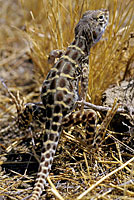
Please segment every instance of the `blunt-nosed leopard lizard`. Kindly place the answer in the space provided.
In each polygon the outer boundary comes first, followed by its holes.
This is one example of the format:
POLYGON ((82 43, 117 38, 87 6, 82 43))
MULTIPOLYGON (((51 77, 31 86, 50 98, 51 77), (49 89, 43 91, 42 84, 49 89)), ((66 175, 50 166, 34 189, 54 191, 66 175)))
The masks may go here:
POLYGON ((90 133, 94 131, 96 120, 96 112, 90 109, 73 112, 71 112, 75 109, 77 100, 81 100, 85 101, 88 88, 89 67, 88 58, 90 52, 90 48, 99 41, 108 23, 109 17, 109 11, 102 9, 100 10, 90 10, 84 13, 84 14, 75 28, 75 38, 73 42, 68 46, 66 51, 61 56, 51 69, 48 74, 45 81, 43 83, 41 94, 42 103, 44 108, 40 107, 35 104, 27 104, 26 108, 23 114, 20 115, 20 126, 27 126, 32 118, 37 118, 38 120, 42 120, 45 124, 45 131, 40 163, 39 170, 36 182, 30 200, 38 200, 44 188, 45 182, 46 184, 46 179, 51 169, 52 164, 60 136, 63 128, 69 127, 70 125, 85 122, 86 130, 90 136, 90 144, 93 140, 93 134, 90 133))

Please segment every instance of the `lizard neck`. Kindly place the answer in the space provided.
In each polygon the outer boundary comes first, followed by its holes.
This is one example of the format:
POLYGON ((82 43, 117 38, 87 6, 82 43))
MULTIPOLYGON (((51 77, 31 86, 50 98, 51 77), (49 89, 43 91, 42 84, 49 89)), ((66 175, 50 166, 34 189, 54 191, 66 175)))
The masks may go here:
POLYGON ((72 45, 74 45, 78 48, 80 48, 83 53, 84 51, 85 56, 88 56, 90 54, 90 50, 91 46, 89 42, 87 42, 87 38, 83 36, 76 36, 74 42, 73 40, 72 45))
POLYGON ((67 58, 72 60, 72 64, 74 62, 79 65, 80 64, 85 60, 88 60, 89 51, 90 49, 88 44, 88 49, 87 47, 86 38, 85 38, 82 36, 78 37, 68 46, 68 47, 65 53, 65 54, 61 57, 65 59, 67 58))

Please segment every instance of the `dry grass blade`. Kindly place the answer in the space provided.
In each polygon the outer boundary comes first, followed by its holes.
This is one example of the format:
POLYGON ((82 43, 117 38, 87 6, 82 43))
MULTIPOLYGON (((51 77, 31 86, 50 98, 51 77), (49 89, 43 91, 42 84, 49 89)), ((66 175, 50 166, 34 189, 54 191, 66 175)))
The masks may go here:
MULTIPOLYGON (((104 197, 111 192, 117 187, 111 184, 110 185, 114 187, 109 188, 107 191, 102 194, 97 196, 97 198, 101 198, 104 197)), ((133 183, 134 182, 134 178, 133 180, 128 181, 122 184, 119 184, 119 187, 126 186, 129 184, 133 183)), ((134 194, 129 191, 127 192, 131 195, 132 195, 134 194)), ((128 198, 131 200, 134 198, 132 197, 133 198, 128 198)), ((121 189, 122 191, 122 188, 121 189)))
POLYGON ((50 185, 51 185, 51 189, 55 196, 60 200, 64 200, 65 199, 61 196, 52 182, 49 176, 48 175, 47 179, 50 185))
POLYGON ((131 148, 125 144, 120 141, 112 135, 109 133, 108 132, 109 137, 110 137, 115 141, 122 146, 123 146, 132 153, 134 154, 134 149, 131 148))
POLYGON ((109 177, 116 173, 124 168, 129 164, 132 162, 134 162, 134 157, 132 158, 125 163, 121 166, 115 170, 114 170, 110 173, 108 174, 98 181, 93 185, 85 191, 80 195, 76 198, 79 200, 81 199, 85 196, 92 190, 105 180, 109 177))
POLYGON ((24 107, 24 99, 20 99, 19 91, 17 91, 17 97, 14 96, 10 91, 5 83, 3 79, 0 78, 0 80, 3 85, 9 94, 14 104, 15 104, 18 115, 21 113, 24 107))

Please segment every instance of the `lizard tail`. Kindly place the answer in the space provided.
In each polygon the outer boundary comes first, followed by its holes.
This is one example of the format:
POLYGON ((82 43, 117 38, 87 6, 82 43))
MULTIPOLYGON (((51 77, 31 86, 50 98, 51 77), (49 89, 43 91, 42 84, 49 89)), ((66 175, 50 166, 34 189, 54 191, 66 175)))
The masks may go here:
MULTIPOLYGON (((58 117, 59 121, 58 122, 51 120, 47 120, 46 123, 46 132, 44 136, 43 149, 42 148, 41 159, 39 169, 36 181, 32 195, 33 196, 29 199, 32 200, 38 200, 44 188, 44 186, 46 183, 47 176, 48 176, 52 166, 53 160, 57 147, 61 132, 61 127, 62 113, 60 117, 58 117)), ((55 115, 54 119, 56 117, 55 115)))

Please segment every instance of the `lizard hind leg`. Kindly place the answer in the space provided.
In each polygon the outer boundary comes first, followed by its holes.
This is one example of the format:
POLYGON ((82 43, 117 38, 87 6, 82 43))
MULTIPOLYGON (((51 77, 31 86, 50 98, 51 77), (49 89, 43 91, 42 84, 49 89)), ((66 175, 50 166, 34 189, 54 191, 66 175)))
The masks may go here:
POLYGON ((23 109, 23 111, 18 114, 18 124, 19 128, 23 130, 27 128, 31 123, 35 121, 35 122, 40 123, 44 123, 46 120, 46 109, 41 105, 39 104, 41 103, 29 103, 25 104, 25 105, 23 109))
POLYGON ((69 127, 77 125, 82 124, 82 126, 84 126, 86 138, 87 144, 92 144, 94 138, 96 125, 97 121, 97 115, 95 111, 91 109, 83 109, 81 112, 81 110, 74 112, 70 113, 64 117, 62 121, 62 125, 64 129, 68 129, 69 127))

